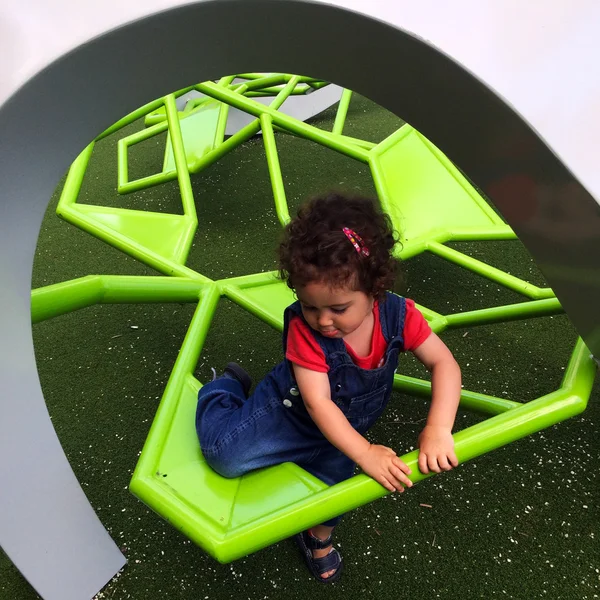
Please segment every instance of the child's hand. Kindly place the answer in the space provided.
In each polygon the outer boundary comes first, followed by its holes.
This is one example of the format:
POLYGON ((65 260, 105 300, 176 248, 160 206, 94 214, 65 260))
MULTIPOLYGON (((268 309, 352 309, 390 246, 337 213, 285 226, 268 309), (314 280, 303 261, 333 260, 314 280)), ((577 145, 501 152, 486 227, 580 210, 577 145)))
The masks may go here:
POLYGON ((407 475, 411 473, 410 469, 396 454, 392 449, 381 445, 373 445, 371 444, 368 449, 357 461, 363 471, 387 489, 392 492, 397 490, 403 492, 404 486, 409 487, 413 485, 407 475))
POLYGON ((458 465, 458 460, 454 451, 454 441, 452 437, 451 430, 445 427, 431 426, 426 426, 421 433, 418 440, 420 450, 418 460, 418 465, 421 472, 426 474, 432 471, 438 473, 443 470, 446 471, 458 465))

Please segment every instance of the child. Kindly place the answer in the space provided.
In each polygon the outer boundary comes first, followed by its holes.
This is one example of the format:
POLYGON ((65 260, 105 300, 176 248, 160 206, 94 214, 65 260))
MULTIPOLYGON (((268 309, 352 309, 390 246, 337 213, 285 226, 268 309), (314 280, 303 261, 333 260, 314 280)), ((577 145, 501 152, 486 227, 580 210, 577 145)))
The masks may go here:
MULTIPOLYGON (((254 469, 292 461, 331 486, 352 476, 356 465, 390 491, 411 487, 410 470, 391 448, 367 442, 364 435, 380 416, 389 400, 400 351, 411 351, 432 373, 433 396, 426 424, 419 437, 419 469, 424 473, 445 471, 458 464, 451 434, 461 389, 460 369, 445 344, 433 333, 413 302, 385 291, 393 285, 396 263, 391 254, 395 241, 389 218, 378 211, 370 200, 332 195, 315 199, 299 210, 298 216, 288 224, 279 250, 281 275, 299 299, 284 311, 283 347, 286 359, 272 370, 249 397, 250 377, 239 365, 230 362, 222 375, 201 388, 195 424, 205 459, 210 466, 225 477, 236 477, 254 469)), ((311 573, 321 582, 336 582, 342 571, 342 557, 331 545, 331 533, 340 516, 296 536, 311 573)))

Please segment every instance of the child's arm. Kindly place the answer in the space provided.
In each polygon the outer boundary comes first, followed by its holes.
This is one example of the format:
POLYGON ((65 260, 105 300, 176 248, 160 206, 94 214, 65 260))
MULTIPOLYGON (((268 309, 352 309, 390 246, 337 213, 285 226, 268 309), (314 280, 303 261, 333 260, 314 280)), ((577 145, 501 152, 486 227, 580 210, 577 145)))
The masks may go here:
POLYGON ((459 464, 454 449, 454 442, 451 433, 460 398, 461 388, 461 374, 459 366, 448 348, 436 334, 432 333, 414 352, 415 356, 423 363, 432 374, 432 400, 425 427, 419 437, 419 455, 418 464, 422 473, 437 472, 450 469, 459 464))
POLYGON ((366 473, 390 491, 403 491, 404 486, 411 487, 412 483, 406 475, 411 472, 407 465, 399 458, 393 450, 384 446, 371 444, 351 426, 346 417, 331 399, 328 374, 314 371, 293 363, 295 378, 306 407, 309 414, 322 433, 331 443, 352 460, 358 464, 366 473))

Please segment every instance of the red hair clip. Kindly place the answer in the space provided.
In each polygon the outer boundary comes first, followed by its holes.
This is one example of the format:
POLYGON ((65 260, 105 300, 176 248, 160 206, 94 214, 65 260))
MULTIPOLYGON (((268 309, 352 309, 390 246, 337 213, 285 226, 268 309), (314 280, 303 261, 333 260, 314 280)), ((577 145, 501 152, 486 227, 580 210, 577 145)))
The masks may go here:
POLYGON ((358 254, 367 257, 370 255, 368 247, 364 243, 361 237, 353 230, 349 228, 345 227, 342 230, 345 235, 355 248, 358 254))

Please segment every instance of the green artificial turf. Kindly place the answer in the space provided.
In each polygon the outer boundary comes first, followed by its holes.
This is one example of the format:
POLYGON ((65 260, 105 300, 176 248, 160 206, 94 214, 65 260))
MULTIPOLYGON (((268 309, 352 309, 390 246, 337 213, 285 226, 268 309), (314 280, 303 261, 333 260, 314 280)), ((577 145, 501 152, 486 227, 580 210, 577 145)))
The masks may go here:
MULTIPOLYGON (((96 306, 35 325, 34 336, 39 373, 52 420, 75 473, 99 517, 128 558, 130 564, 97 597, 107 600, 172 598, 198 600, 305 598, 326 593, 331 598, 408 598, 412 600, 498 598, 525 600, 540 598, 584 600, 600 597, 600 493, 596 473, 599 462, 600 386, 596 385, 586 413, 424 482, 404 494, 388 496, 347 515, 335 534, 346 564, 341 582, 327 589, 312 581, 294 545, 287 540, 227 566, 216 563, 132 496, 126 489, 192 314, 191 304, 96 306)), ((280 230, 275 214, 262 140, 256 137, 192 179, 200 224, 188 265, 213 279, 275 268, 275 247, 280 230)), ((450 331, 442 336, 460 361, 466 388, 519 400, 535 398, 557 387, 576 336, 566 316, 450 331)), ((60 220, 54 215, 60 185, 43 222, 33 276, 33 288, 94 273, 152 275, 152 270, 60 220)), ((195 374, 203 381, 229 360, 238 360, 256 380, 281 358, 280 334, 227 300, 220 304, 195 374)), ((404 263, 404 275, 396 290, 437 311, 452 312, 515 301, 518 296, 433 256, 421 256, 404 263)), ((367 167, 309 142, 280 134, 276 135, 291 213, 306 196, 334 188, 369 194, 375 193, 367 167)), ((116 139, 144 126, 140 121, 97 145, 81 192, 82 202, 181 212, 176 182, 127 196, 116 195, 116 139)), ((427 402, 396 393, 388 410, 369 436, 403 453, 413 448, 427 412, 427 402)), ((457 248, 540 284, 544 281, 519 242, 456 244, 457 248)), ((354 97, 344 133, 378 142, 395 130, 402 121, 365 99, 354 97)), ((28 600, 38 597, 4 555, 0 555, 0 599, 28 600)), ((149 174, 161 169, 164 138, 131 148, 132 177, 149 174)), ((331 129, 335 112, 332 108, 315 119, 315 125, 331 129)), ((405 373, 421 374, 423 369, 407 355, 401 365, 405 373)), ((456 426, 458 430, 481 419, 460 411, 456 426)))

